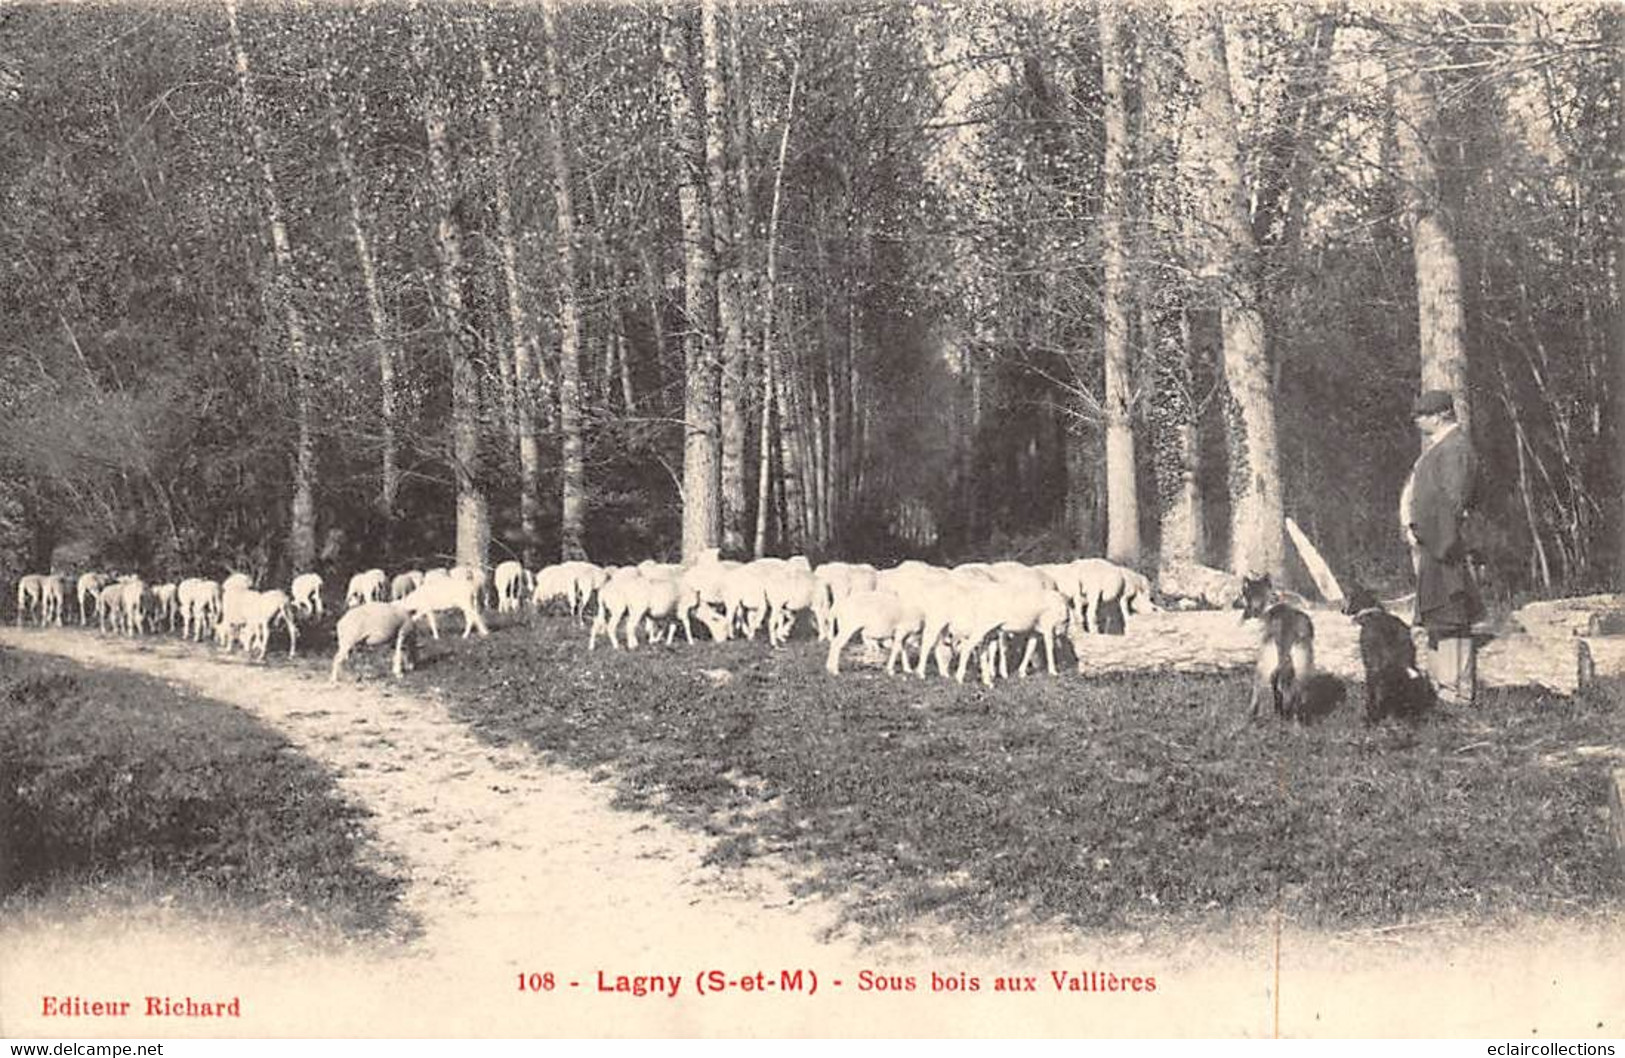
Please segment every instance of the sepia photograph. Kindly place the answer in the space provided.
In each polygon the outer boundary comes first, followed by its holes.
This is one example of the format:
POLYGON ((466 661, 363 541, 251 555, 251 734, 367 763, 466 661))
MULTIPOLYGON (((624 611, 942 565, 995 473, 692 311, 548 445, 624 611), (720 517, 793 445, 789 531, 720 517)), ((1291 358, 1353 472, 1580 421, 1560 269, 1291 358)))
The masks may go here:
POLYGON ((1612 2, 1037 0, 0 0, 0 1037, 16 1040, 242 1038, 1475 1038, 1516 1047, 1625 1038, 1625 9, 1612 2))

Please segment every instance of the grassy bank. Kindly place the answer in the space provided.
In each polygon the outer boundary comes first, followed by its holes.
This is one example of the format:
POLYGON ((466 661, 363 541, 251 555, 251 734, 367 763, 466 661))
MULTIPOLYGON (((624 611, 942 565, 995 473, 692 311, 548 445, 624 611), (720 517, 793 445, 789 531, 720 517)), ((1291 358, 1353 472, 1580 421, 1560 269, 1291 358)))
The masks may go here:
POLYGON ((862 668, 834 679, 821 671, 819 645, 706 644, 636 652, 584 651, 584 633, 552 618, 477 640, 432 645, 414 684, 440 689, 458 715, 492 740, 524 742, 567 764, 613 774, 625 805, 655 808, 715 836, 712 859, 725 862, 777 851, 805 866, 815 887, 848 897, 858 919, 884 931, 930 912, 971 928, 992 928, 1018 917, 1115 927, 1252 913, 1280 905, 1303 924, 1339 928, 1448 916, 1565 912, 1619 906, 1625 891, 1604 830, 1606 756, 1573 752, 1578 746, 1623 745, 1618 690, 1571 699, 1525 691, 1488 691, 1473 714, 1442 714, 1420 725, 1367 728, 1349 706, 1314 728, 1236 724, 1249 694, 1246 676, 1043 677, 983 688, 883 676, 862 668))
POLYGON ((0 897, 13 908, 54 902, 91 909, 99 902, 181 902, 205 907, 210 914, 245 917, 283 927, 372 935, 404 928, 396 905, 401 882, 379 866, 364 834, 364 813, 338 795, 331 776, 241 709, 188 693, 161 680, 0 649, 0 897))

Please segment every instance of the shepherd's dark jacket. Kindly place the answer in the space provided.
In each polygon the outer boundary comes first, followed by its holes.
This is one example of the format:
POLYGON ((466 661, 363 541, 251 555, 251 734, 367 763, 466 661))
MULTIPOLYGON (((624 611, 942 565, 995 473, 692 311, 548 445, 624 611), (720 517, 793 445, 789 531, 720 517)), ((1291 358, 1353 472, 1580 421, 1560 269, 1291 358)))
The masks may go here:
POLYGON ((1417 622, 1439 635, 1462 634, 1484 613, 1468 564, 1468 525, 1477 501, 1477 462, 1466 434, 1457 425, 1421 454, 1413 470, 1411 489, 1411 528, 1419 549, 1417 609, 1417 622))

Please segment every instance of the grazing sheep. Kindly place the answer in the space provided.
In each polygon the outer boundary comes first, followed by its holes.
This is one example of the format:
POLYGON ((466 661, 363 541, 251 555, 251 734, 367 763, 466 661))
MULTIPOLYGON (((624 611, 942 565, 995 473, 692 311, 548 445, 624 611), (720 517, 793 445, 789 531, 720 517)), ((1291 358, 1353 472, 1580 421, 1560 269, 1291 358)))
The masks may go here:
POLYGON ((353 607, 371 601, 382 601, 389 583, 383 570, 375 568, 353 575, 346 590, 346 608, 353 607))
POLYGON ((393 674, 398 678, 402 676, 405 668, 415 664, 416 637, 413 613, 397 603, 366 602, 347 611, 339 620, 336 631, 338 644, 330 674, 330 682, 337 682, 339 672, 345 660, 357 647, 382 645, 394 641, 393 674))
POLYGON ((713 639, 719 641, 731 638, 731 627, 726 616, 727 601, 726 582, 730 573, 742 566, 740 562, 720 559, 718 549, 710 549, 702 554, 697 562, 683 570, 679 578, 679 586, 683 594, 681 602, 681 618, 685 632, 692 643, 692 617, 698 616, 709 630, 713 639))
POLYGON ((322 596, 323 580, 318 573, 305 573, 294 578, 291 585, 291 601, 295 609, 306 614, 313 614, 318 618, 324 616, 324 608, 322 596))
POLYGON ((239 589, 254 590, 254 581, 248 574, 240 573, 232 573, 222 582, 221 587, 222 592, 227 592, 239 589))
POLYGON ((90 612, 95 609, 98 594, 109 582, 109 578, 102 573, 88 572, 81 575, 78 579, 76 587, 82 627, 88 626, 90 612))
POLYGON ((122 632, 123 628, 123 618, 122 599, 124 586, 123 582, 117 582, 103 587, 97 596, 97 615, 99 631, 103 633, 108 632, 110 623, 114 633, 122 632))
POLYGON ((183 619, 183 635, 190 640, 201 642, 219 620, 222 607, 222 588, 213 580, 189 578, 179 584, 176 595, 183 619))
POLYGON ((486 591, 488 584, 488 576, 485 570, 466 566, 455 566, 449 572, 454 579, 460 578, 469 583, 474 589, 474 596, 477 607, 485 605, 486 591))
POLYGON ((295 657, 297 637, 297 628, 292 614, 288 595, 277 588, 264 592, 248 592, 243 597, 243 623, 242 642, 247 653, 254 654, 257 647, 257 657, 262 660, 266 657, 271 624, 279 616, 287 630, 289 638, 289 658, 295 657))
POLYGON ((476 627, 482 636, 488 635, 489 631, 480 613, 474 583, 470 580, 457 576, 427 581, 395 605, 404 608, 415 618, 426 617, 434 638, 439 638, 435 613, 442 610, 460 610, 465 618, 463 637, 467 637, 476 627))
POLYGON ((861 591, 848 594, 834 604, 831 617, 833 629, 825 668, 832 674, 839 674, 839 659, 842 649, 855 636, 861 634, 866 641, 878 644, 891 644, 885 672, 890 675, 900 657, 905 673, 911 668, 904 644, 909 637, 921 634, 925 620, 922 608, 889 592, 861 591))
POLYGON ((595 649, 597 634, 604 630, 613 648, 619 648, 614 631, 624 615, 626 619, 626 648, 631 651, 637 647, 636 626, 641 621, 647 621, 651 640, 659 639, 654 622, 662 618, 668 622, 666 640, 669 645, 680 625, 680 601, 684 596, 678 580, 675 576, 647 575, 638 567, 621 572, 610 579, 599 593, 599 613, 593 623, 589 638, 589 650, 595 649))
MULTIPOLYGON (((238 584, 222 591, 219 616, 214 629, 216 644, 225 647, 230 654, 239 638, 238 629, 243 628, 250 622, 253 604, 258 592, 238 584)), ((242 639, 247 646, 247 638, 245 634, 242 639)))
POLYGON ((494 583, 497 596, 499 613, 518 612, 521 608, 523 600, 528 591, 533 588, 534 578, 519 561, 508 560, 499 564, 494 570, 494 583))
POLYGON ((877 572, 871 565, 832 562, 819 565, 813 572, 822 588, 814 601, 814 613, 818 626, 819 640, 829 640, 833 637, 832 619, 833 607, 843 599, 855 593, 875 591, 877 572))
MULTIPOLYGON (((809 607, 811 587, 797 582, 802 574, 811 574, 811 566, 803 555, 789 559, 763 558, 747 563, 725 574, 722 588, 726 603, 726 619, 730 628, 737 628, 743 618, 746 637, 752 639, 773 611, 773 600, 769 594, 784 595, 789 602, 805 588, 809 593, 809 607)), ((774 638, 774 628, 769 628, 770 640, 774 638)))
MULTIPOLYGON (((993 594, 989 597, 993 604, 988 616, 997 622, 989 631, 997 636, 996 646, 999 660, 1000 676, 1008 678, 1004 637, 1014 634, 1025 634, 1028 638, 1027 646, 1018 668, 1018 677, 1024 678, 1037 646, 1041 641, 1045 647, 1047 671, 1053 676, 1057 674, 1054 651, 1054 637, 1065 632, 1069 619, 1070 603, 1062 593, 1053 589, 1014 589, 993 594)), ((991 683, 986 667, 989 659, 984 655, 983 683, 991 683)))
POLYGON ((1133 613, 1160 612, 1152 597, 1153 587, 1148 577, 1136 570, 1124 568, 1125 591, 1121 601, 1125 615, 1133 613))
POLYGON ((547 567, 536 575, 531 602, 539 609, 556 598, 568 602, 571 613, 579 623, 583 623, 590 601, 609 579, 608 571, 589 562, 577 560, 547 567))
POLYGON ((179 609, 177 601, 178 584, 171 582, 156 586, 152 590, 152 598, 155 611, 155 625, 159 622, 167 622, 169 631, 174 632, 179 614, 179 609))
POLYGON ((137 577, 123 582, 120 586, 119 606, 121 611, 121 623, 124 633, 132 637, 146 632, 146 612, 152 600, 152 594, 141 578, 137 577))
POLYGON ((44 576, 36 574, 27 574, 18 581, 16 627, 22 627, 27 612, 31 610, 35 612, 36 619, 43 623, 40 617, 43 611, 44 576))
POLYGON ((767 577, 765 584, 770 613, 768 628, 770 645, 777 647, 787 642, 798 614, 814 610, 818 598, 823 590, 823 586, 809 569, 791 566, 767 577))
POLYGON ((390 601, 398 601, 404 598, 423 584, 426 576, 420 571, 412 570, 397 575, 390 581, 390 601))

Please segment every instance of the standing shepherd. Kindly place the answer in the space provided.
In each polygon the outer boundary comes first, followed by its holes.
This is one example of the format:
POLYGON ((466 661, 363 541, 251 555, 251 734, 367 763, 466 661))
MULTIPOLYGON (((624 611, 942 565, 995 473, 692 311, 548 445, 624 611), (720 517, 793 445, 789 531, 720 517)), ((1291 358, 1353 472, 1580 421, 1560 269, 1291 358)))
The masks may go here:
POLYGON ((1423 437, 1423 449, 1401 494, 1400 523, 1412 553, 1417 580, 1415 623, 1428 632, 1428 668, 1442 703, 1471 706, 1476 688, 1476 659, 1471 627, 1483 614, 1483 607, 1469 565, 1469 546, 1462 533, 1476 502, 1476 460, 1468 438, 1457 423, 1452 395, 1439 389, 1422 392, 1413 405, 1413 416, 1423 437))

